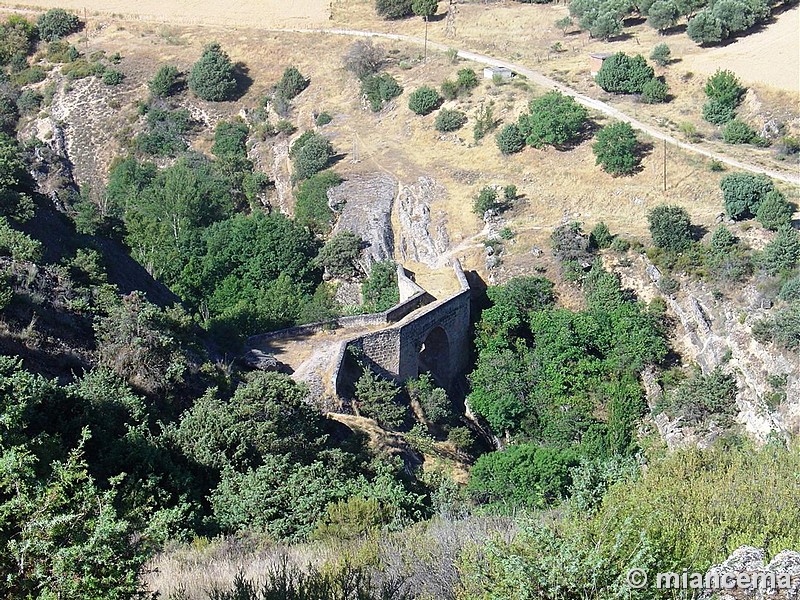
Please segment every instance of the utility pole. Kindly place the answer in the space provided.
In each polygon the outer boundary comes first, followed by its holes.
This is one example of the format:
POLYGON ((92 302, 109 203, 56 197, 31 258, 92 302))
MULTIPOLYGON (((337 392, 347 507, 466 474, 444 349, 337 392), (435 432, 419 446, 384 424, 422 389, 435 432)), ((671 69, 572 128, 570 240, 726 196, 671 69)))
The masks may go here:
POLYGON ((428 24, 429 18, 430 17, 426 16, 424 18, 425 22, 425 26, 424 47, 424 62, 427 63, 427 52, 428 30, 428 24))
POLYGON ((666 180, 667 174, 667 142, 665 138, 663 141, 663 191, 666 192, 667 188, 667 178, 666 180))

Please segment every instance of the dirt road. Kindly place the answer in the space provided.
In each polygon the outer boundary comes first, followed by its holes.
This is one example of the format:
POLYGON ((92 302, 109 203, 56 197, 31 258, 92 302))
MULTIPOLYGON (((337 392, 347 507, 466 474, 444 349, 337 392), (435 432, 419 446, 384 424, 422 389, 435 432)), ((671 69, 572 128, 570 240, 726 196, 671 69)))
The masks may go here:
MULTIPOLYGON (((764 168, 731 158, 724 154, 706 149, 698 145, 681 141, 657 128, 639 121, 608 104, 580 93, 572 88, 522 65, 465 50, 458 50, 458 57, 489 66, 505 67, 525 77, 533 83, 544 88, 555 89, 566 95, 573 97, 580 104, 621 121, 627 122, 633 127, 656 139, 665 141, 670 145, 714 159, 735 168, 756 173, 763 173, 774 179, 800 186, 800 172, 792 174, 764 168)), ((322 28, 318 29, 302 28, 277 28, 268 30, 306 34, 325 34, 389 39, 424 45, 424 40, 415 36, 358 30, 322 28)), ((450 49, 448 45, 428 40, 428 47, 444 52, 450 49)))

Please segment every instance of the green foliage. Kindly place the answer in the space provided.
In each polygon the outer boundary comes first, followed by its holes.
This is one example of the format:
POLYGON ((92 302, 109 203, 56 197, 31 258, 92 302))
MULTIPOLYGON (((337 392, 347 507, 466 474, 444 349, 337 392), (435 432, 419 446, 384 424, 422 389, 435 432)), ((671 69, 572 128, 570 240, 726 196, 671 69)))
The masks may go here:
POLYGON ((399 293, 396 266, 392 261, 384 261, 373 264, 368 278, 362 284, 361 289, 364 305, 368 312, 380 312, 393 307, 399 302, 399 293))
POLYGON ((620 34, 623 29, 623 19, 634 11, 634 4, 625 1, 613 0, 605 0, 598 2, 591 0, 571 0, 569 7, 570 13, 577 20, 580 27, 588 30, 591 36, 595 38, 606 39, 620 34))
POLYGON ((361 413, 368 417, 373 418, 383 427, 393 429, 400 427, 405 421, 408 415, 408 407, 399 399, 400 391, 397 385, 372 373, 369 369, 364 369, 363 374, 356 383, 355 390, 355 396, 361 413))
POLYGON ((719 253, 725 253, 735 247, 738 241, 735 235, 724 225, 720 225, 713 233, 710 242, 710 246, 713 251, 719 253))
POLYGON ((373 112, 378 112, 384 107, 386 103, 402 94, 403 89, 391 75, 387 73, 366 76, 362 81, 361 86, 361 93, 368 101, 373 112))
POLYGON ((37 22, 38 34, 42 40, 50 42, 58 40, 68 35, 77 31, 82 24, 76 15, 69 13, 62 9, 51 9, 38 17, 37 22))
POLYGON ((106 69, 103 74, 102 78, 103 84, 110 86, 115 86, 121 84, 125 77, 123 73, 117 70, 113 69, 106 69))
POLYGON ((239 121, 220 121, 217 125, 214 134, 214 141, 210 151, 218 158, 224 161, 242 161, 247 159, 247 149, 246 144, 250 131, 249 127, 246 123, 239 121))
POLYGON ((453 416, 453 411, 451 403, 444 389, 435 386, 433 379, 429 374, 423 373, 415 380, 409 380, 406 385, 410 398, 418 402, 426 419, 431 423, 438 424, 447 423, 453 416))
POLYGON ((770 4, 763 0, 716 0, 689 20, 687 30, 689 37, 699 44, 712 44, 728 38, 740 32, 748 30, 756 24, 764 21, 770 16, 771 10, 770 4))
POLYGON ((473 129, 474 138, 477 144, 487 134, 496 129, 499 122, 494 115, 494 103, 491 101, 488 103, 481 102, 476 111, 475 122, 473 129))
POLYGON ((237 82, 234 67, 228 55, 222 49, 218 43, 211 43, 205 47, 200 58, 193 66, 188 79, 189 88, 200 98, 207 101, 219 102, 233 99, 237 89, 237 82))
POLYGON ((473 89, 479 85, 479 81, 477 75, 473 69, 469 68, 463 68, 458 71, 457 76, 456 84, 461 92, 467 92, 473 89))
POLYGON ((736 402, 737 386, 735 378, 718 368, 704 376, 699 370, 668 393, 654 412, 666 412, 673 418, 680 417, 688 423, 701 423, 709 419, 714 419, 719 424, 730 425, 732 417, 737 411, 736 402))
POLYGON ((756 218, 765 228, 775 231, 784 226, 790 225, 795 209, 794 205, 788 202, 780 191, 773 190, 765 194, 755 213, 756 218))
POLYGON ((175 156, 187 148, 188 144, 184 137, 193 130, 194 124, 191 115, 187 109, 183 108, 173 110, 151 107, 147 108, 146 118, 147 130, 135 138, 135 143, 138 149, 147 154, 155 156, 175 156))
POLYGON ((775 275, 783 271, 789 271, 800 262, 800 234, 789 225, 784 225, 779 228, 776 236, 770 243, 765 246, 763 253, 762 260, 764 267, 769 274, 775 275))
POLYGON ((340 176, 333 171, 327 170, 315 174, 301 182, 296 192, 295 213, 296 222, 309 228, 313 233, 323 235, 329 233, 333 220, 333 212, 329 206, 327 194, 328 190, 340 184, 342 180, 340 176))
POLYGON ((327 167, 335 152, 329 140, 324 135, 311 131, 307 131, 298 138, 291 147, 290 152, 294 167, 293 176, 295 180, 304 180, 318 173, 327 167))
POLYGON ((602 65, 595 78, 596 83, 606 92, 631 94, 643 92, 645 84, 654 78, 654 71, 640 54, 630 57, 621 52, 604 60, 602 65))
POLYGON ((404 18, 413 14, 412 0, 376 0, 375 4, 377 13, 381 17, 388 20, 404 18))
POLYGON ((486 211, 499 208, 497 191, 492 187, 487 186, 481 189, 473 204, 473 212, 482 216, 486 211))
POLYGON ((28 89, 23 91, 20 95, 17 101, 17 106, 21 114, 28 114, 37 112, 42 105, 44 98, 40 92, 28 89))
POLYGON ((5 216, 0 216, 0 255, 11 256, 14 260, 36 262, 40 261, 42 254, 42 246, 40 242, 31 238, 27 235, 11 227, 5 216))
POLYGON ((525 147, 526 141, 525 137, 517 124, 508 124, 496 135, 496 143, 502 154, 507 155, 519 152, 525 147))
POLYGON ((531 101, 529 105, 529 112, 521 115, 518 122, 519 130, 525 138, 528 145, 538 148, 548 145, 559 147, 567 146, 577 141, 586 125, 588 117, 588 111, 572 98, 564 95, 557 91, 553 91, 531 101))
POLYGON ((739 104, 746 90, 741 85, 734 73, 729 70, 718 70, 708 80, 705 87, 705 92, 708 100, 703 109, 703 118, 712 124, 723 125, 734 118, 736 108, 739 104))
POLYGON ((421 16, 426 19, 436 14, 438 4, 438 0, 412 0, 412 8, 414 15, 421 16))
POLYGON ((780 309, 768 317, 754 323, 752 330, 754 338, 763 343, 771 342, 786 350, 794 352, 800 350, 800 302, 795 301, 787 307, 780 309))
POLYGON ((324 246, 315 260, 318 265, 334 278, 349 279, 357 277, 360 272, 358 262, 361 252, 362 239, 357 235, 349 231, 341 231, 332 237, 324 246))
POLYGON ((592 147, 596 157, 596 164, 600 164, 605 171, 614 175, 627 175, 635 172, 640 162, 640 158, 638 154, 638 142, 634 129, 626 122, 618 122, 601 128, 596 137, 596 141, 592 147))
POLYGON ((757 212, 760 205, 768 193, 774 191, 774 185, 771 179, 764 175, 756 175, 748 173, 731 173, 721 178, 720 187, 723 193, 724 206, 727 214, 731 219, 740 220, 753 217, 757 212))
POLYGON ((699 44, 706 45, 716 43, 727 37, 727 31, 722 22, 709 10, 706 9, 701 11, 688 22, 687 29, 687 34, 691 39, 699 44))
POLYGON ((443 99, 435 89, 427 86, 422 86, 409 95, 409 107, 415 114, 423 116, 429 114, 438 108, 442 103, 443 99))
POLYGON ((162 65, 158 70, 152 80, 148 84, 150 92, 155 96, 165 98, 170 96, 177 92, 180 85, 180 79, 181 75, 179 70, 174 65, 162 65))
POLYGON ((726 123, 722 130, 722 137, 725 142, 731 144, 746 144, 752 142, 756 136, 755 132, 744 122, 734 118, 726 123))
POLYGON ((666 205, 659 205, 647 214, 651 236, 655 245, 660 248, 672 252, 679 252, 687 248, 692 243, 691 221, 687 212, 683 207, 666 205))
POLYGON ((327 125, 333 121, 333 117, 328 113, 323 111, 316 116, 314 121, 316 126, 321 127, 327 125))
POLYGON ((577 456, 570 451, 537 446, 533 444, 515 444, 500 452, 493 452, 479 457, 471 471, 468 489, 475 498, 483 502, 505 502, 529 508, 544 507, 564 497, 571 483, 570 469, 577 464, 577 456))
POLYGON ((0 65, 5 65, 11 63, 20 58, 27 65, 26 57, 32 52, 36 38, 36 29, 34 24, 23 17, 11 14, 3 23, 0 23, 0 65))
POLYGON ((800 301, 800 275, 797 275, 792 278, 785 281, 780 290, 778 297, 785 302, 796 302, 800 301))
POLYGON ((457 110, 444 109, 437 114, 434 126, 437 131, 444 132, 450 132, 460 129, 467 121, 467 117, 465 113, 457 110))
POLYGON ((679 8, 673 0, 657 0, 651 4, 647 14, 647 20, 648 24, 659 31, 663 31, 672 27, 676 24, 680 16, 679 8))
POLYGON ((292 100, 308 87, 310 81, 303 76, 296 67, 291 66, 285 69, 284 73, 276 86, 276 95, 288 100, 292 100))
POLYGON ((645 83, 642 89, 642 101, 649 104, 662 103, 667 101, 669 89, 667 84, 659 78, 654 78, 645 83))
POLYGON ((601 249, 610 248, 615 238, 611 233, 607 225, 601 221, 595 226, 590 234, 590 240, 594 247, 601 249))

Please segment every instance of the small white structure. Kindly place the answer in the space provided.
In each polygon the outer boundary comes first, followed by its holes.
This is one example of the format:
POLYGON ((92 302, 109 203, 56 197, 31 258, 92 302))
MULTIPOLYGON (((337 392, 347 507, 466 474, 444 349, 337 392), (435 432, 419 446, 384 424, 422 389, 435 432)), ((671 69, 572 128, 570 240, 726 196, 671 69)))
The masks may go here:
POLYGON ((506 80, 511 79, 514 75, 513 71, 510 68, 502 67, 491 66, 484 69, 484 79, 493 79, 497 76, 502 79, 506 80))

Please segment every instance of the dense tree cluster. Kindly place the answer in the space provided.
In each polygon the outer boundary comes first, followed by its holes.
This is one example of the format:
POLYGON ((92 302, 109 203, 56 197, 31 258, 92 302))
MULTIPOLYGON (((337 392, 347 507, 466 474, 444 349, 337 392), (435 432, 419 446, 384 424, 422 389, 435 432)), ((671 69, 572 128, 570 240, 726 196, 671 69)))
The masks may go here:
MULTIPOLYGON (((572 98, 564 95, 557 91, 553 91, 531 101, 529 105, 529 112, 520 115, 517 126, 528 145, 538 148, 548 145, 563 147, 576 142, 586 127, 588 118, 588 111, 572 98)), ((513 138, 515 132, 511 131, 506 134, 513 138)))

